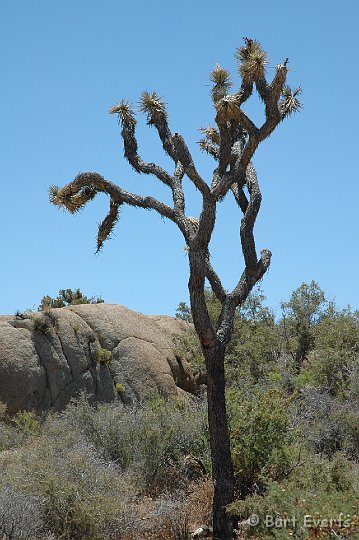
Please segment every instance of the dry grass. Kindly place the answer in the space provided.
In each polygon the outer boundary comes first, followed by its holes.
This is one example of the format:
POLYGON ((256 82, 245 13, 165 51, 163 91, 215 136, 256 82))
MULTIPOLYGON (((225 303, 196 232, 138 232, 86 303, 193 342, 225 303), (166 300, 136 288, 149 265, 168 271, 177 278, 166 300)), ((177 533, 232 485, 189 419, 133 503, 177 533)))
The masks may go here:
POLYGON ((137 540, 140 538, 144 540, 157 540, 160 538, 163 540, 186 540, 190 538, 192 533, 201 524, 210 522, 213 491, 212 482, 207 478, 201 481, 192 483, 186 491, 182 491, 170 494, 164 494, 159 498, 143 497, 127 507, 128 514, 137 516, 135 525, 127 530, 121 539, 126 540, 137 540))

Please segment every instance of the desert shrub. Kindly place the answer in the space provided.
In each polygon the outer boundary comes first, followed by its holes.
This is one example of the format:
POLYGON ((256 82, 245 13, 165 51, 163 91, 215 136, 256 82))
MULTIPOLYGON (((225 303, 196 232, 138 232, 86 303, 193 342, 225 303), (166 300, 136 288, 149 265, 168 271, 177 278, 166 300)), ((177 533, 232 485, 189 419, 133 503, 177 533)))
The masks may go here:
POLYGON ((351 376, 358 364, 358 358, 350 351, 336 351, 331 349, 325 350, 318 349, 312 352, 309 356, 305 365, 297 376, 292 379, 293 385, 297 388, 302 388, 306 386, 320 388, 334 396, 338 396, 340 398, 344 398, 348 396, 351 390, 351 376))
POLYGON ((263 311, 257 314, 257 320, 252 320, 247 318, 245 313, 236 319, 233 337, 226 356, 226 362, 227 378, 230 385, 239 384, 244 380, 256 383, 259 381, 269 377, 269 373, 277 369, 280 350, 279 335, 275 325, 274 319, 264 307, 263 311))
POLYGON ((84 440, 80 433, 69 432, 67 424, 58 417, 51 417, 47 420, 42 435, 17 451, 15 458, 4 470, 0 480, 0 487, 8 486, 27 497, 35 497, 40 499, 45 530, 52 531, 57 537, 70 540, 84 538, 94 540, 106 537, 108 530, 119 529, 122 522, 123 506, 128 497, 130 486, 126 484, 126 478, 120 474, 115 464, 105 460, 99 456, 93 447, 84 440))
MULTIPOLYGON (((87 539, 91 540, 124 538, 136 540, 140 537, 151 539, 158 538, 158 529, 169 535, 160 537, 182 540, 188 532, 190 509, 183 510, 183 494, 179 490, 190 484, 184 473, 184 458, 186 454, 193 454, 208 464, 208 445, 206 435, 206 418, 202 404, 177 401, 169 403, 156 395, 148 404, 126 409, 122 404, 102 404, 96 408, 90 406, 84 394, 62 414, 48 416, 40 430, 26 439, 7 464, 0 479, 0 492, 8 486, 25 497, 40 500, 44 531, 66 540, 87 539), (138 507, 129 499, 144 493, 160 496, 158 505, 152 511, 148 527, 139 527, 138 507)), ((18 430, 26 426, 32 426, 32 422, 22 414, 11 429, 18 430)))
POLYGON ((51 335, 54 329, 49 318, 42 314, 40 315, 36 315, 33 319, 33 331, 36 333, 40 333, 46 335, 51 335))
POLYGON ((135 431, 136 447, 133 464, 139 482, 145 491, 161 491, 175 488, 181 484, 181 474, 184 464, 183 459, 185 455, 192 454, 208 462, 208 444, 206 436, 206 426, 204 412, 202 407, 198 408, 182 402, 171 404, 160 399, 138 411, 137 427, 135 431))
POLYGON ((171 497, 165 495, 157 499, 156 504, 149 516, 147 530, 143 531, 147 538, 163 538, 177 540, 187 540, 189 537, 189 517, 185 507, 183 493, 171 497))
POLYGON ((262 491, 266 488, 262 477, 280 478, 286 475, 290 469, 298 453, 294 444, 294 432, 290 423, 289 406, 290 400, 279 390, 275 389, 263 390, 244 390, 230 389, 227 394, 230 416, 230 427, 232 452, 238 496, 243 497, 252 492, 258 490, 262 491))
POLYGON ((137 500, 136 505, 136 521, 131 530, 127 530, 124 536, 124 540, 159 540, 159 538, 167 540, 189 540, 190 534, 201 524, 210 522, 212 507, 213 487, 210 478, 199 482, 191 483, 185 491, 179 490, 169 493, 163 493, 158 498, 147 497, 143 497, 137 500))
POLYGON ((25 443, 28 438, 38 435, 41 431, 41 422, 32 411, 20 411, 11 417, 6 414, 6 407, 2 407, 3 411, 0 415, 0 451, 18 447, 25 443))
POLYGON ((295 469, 286 480, 279 482, 272 480, 268 481, 266 495, 262 496, 257 494, 235 502, 230 509, 233 514, 237 515, 242 522, 254 515, 258 516, 259 523, 255 526, 243 525, 242 532, 245 538, 268 539, 272 538, 283 540, 289 538, 306 539, 315 537, 325 539, 351 537, 356 539, 359 531, 358 511, 359 505, 359 495, 351 482, 352 470, 351 465, 343 455, 337 454, 332 461, 323 459, 318 456, 306 456, 301 466, 295 469), (332 526, 325 522, 314 524, 313 519, 320 520, 332 520, 332 526), (339 519, 348 520, 345 527, 340 525, 339 519), (269 526, 275 519, 278 527, 269 526), (307 520, 307 526, 304 526, 305 516, 309 516, 307 520))
POLYGON ((111 362, 112 354, 110 350, 103 348, 99 348, 94 351, 93 356, 94 359, 97 364, 104 364, 108 366, 111 362))
POLYGON ((72 401, 63 414, 62 421, 72 430, 79 431, 85 439, 95 446, 98 452, 107 458, 115 462, 121 470, 125 470, 132 464, 135 441, 133 435, 136 425, 136 408, 130 408, 126 409, 120 404, 101 404, 95 407, 90 404, 86 395, 82 393, 78 399, 72 401))
POLYGON ((311 428, 314 435, 309 434, 308 439, 314 441, 316 450, 330 458, 336 451, 343 451, 352 459, 358 460, 359 454, 359 417, 358 412, 354 410, 350 410, 350 407, 335 407, 327 417, 322 417, 316 420, 311 428))
POLYGON ((44 296, 41 301, 38 311, 46 311, 50 309, 64 307, 68 305, 89 304, 104 303, 103 299, 100 297, 88 297, 81 292, 80 289, 61 289, 57 297, 53 298, 48 295, 44 296))
POLYGON ((348 410, 345 416, 345 424, 344 422, 345 429, 343 439, 343 449, 348 457, 354 460, 359 461, 359 412, 357 403, 356 401, 355 405, 348 410))
POLYGON ((31 411, 18 411, 12 419, 13 424, 15 425, 16 429, 26 437, 37 435, 41 432, 41 424, 40 420, 36 417, 35 413, 31 411))
POLYGON ((43 515, 42 500, 38 497, 29 495, 16 491, 9 487, 6 487, 0 491, 0 535, 6 539, 14 540, 23 539, 32 539, 38 536, 42 532, 44 527, 43 520, 43 515))
POLYGON ((0 421, 0 452, 6 450, 17 447, 23 443, 23 438, 14 427, 15 426, 10 425, 6 422, 0 421))
POLYGON ((124 383, 116 383, 115 386, 115 388, 118 394, 120 394, 124 391, 126 387, 124 383))
POLYGON ((359 408, 356 400, 351 401, 349 400, 342 401, 319 388, 309 387, 302 390, 297 396, 296 403, 296 416, 297 422, 305 436, 306 443, 311 446, 316 451, 330 458, 338 451, 343 451, 351 460, 358 460, 359 452, 359 408))
POLYGON ((64 414, 64 420, 75 430, 80 430, 102 455, 115 462, 122 471, 130 471, 135 478, 138 489, 148 492, 159 492, 165 489, 174 489, 181 480, 183 469, 183 459, 186 454, 192 454, 203 460, 204 464, 209 464, 206 417, 203 403, 187 403, 183 401, 166 402, 163 398, 156 396, 149 403, 127 408, 117 404, 101 404, 94 410, 88 403, 84 395, 78 401, 73 403, 64 414))
POLYGON ((316 347, 321 350, 344 351, 359 352, 359 311, 352 312, 350 308, 338 310, 333 306, 331 308, 316 327, 315 334, 316 347))

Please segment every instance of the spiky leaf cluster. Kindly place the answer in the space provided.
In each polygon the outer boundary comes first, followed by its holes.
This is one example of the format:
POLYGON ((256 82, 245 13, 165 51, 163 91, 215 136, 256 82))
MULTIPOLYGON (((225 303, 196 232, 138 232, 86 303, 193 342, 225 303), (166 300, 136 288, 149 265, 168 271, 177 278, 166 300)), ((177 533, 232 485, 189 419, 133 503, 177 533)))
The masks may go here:
POLYGON ((204 138, 198 141, 198 142, 200 149, 201 150, 209 154, 210 152, 210 144, 207 139, 204 138))
POLYGON ((110 208, 108 213, 105 218, 99 226, 97 237, 97 248, 96 253, 98 253, 101 249, 105 240, 107 240, 111 234, 119 218, 119 204, 114 202, 111 198, 110 203, 110 208))
POLYGON ((211 91, 211 95, 214 102, 218 101, 228 94, 228 92, 232 85, 230 78, 230 72, 226 69, 217 64, 212 71, 210 75, 210 80, 213 84, 213 87, 211 91))
POLYGON ((227 96, 220 101, 216 108, 221 118, 226 121, 232 118, 237 116, 239 108, 239 102, 238 95, 234 94, 227 96))
POLYGON ((50 203, 58 206, 59 204, 59 200, 58 196, 59 196, 60 189, 59 187, 55 185, 51 185, 49 188, 49 199, 50 203))
POLYGON ((244 81, 250 83, 265 76, 265 67, 268 62, 267 53, 262 48, 259 42, 256 40, 245 38, 245 45, 241 47, 237 50, 236 57, 239 62, 238 70, 241 76, 244 81))
POLYGON ((302 93, 301 87, 299 87, 294 90, 292 90, 289 86, 285 86, 282 91, 282 96, 279 103, 279 107, 283 117, 288 116, 294 113, 299 112, 302 106, 297 96, 302 93))
POLYGON ((200 128, 199 131, 204 134, 207 140, 215 144, 220 144, 220 137, 218 129, 212 126, 207 127, 209 128, 200 128))
POLYGON ((148 124, 153 124, 156 117, 161 116, 167 117, 167 114, 164 100, 155 92, 144 91, 141 95, 139 107, 140 111, 148 115, 147 116, 148 124))
POLYGON ((119 123, 123 126, 134 126, 136 123, 135 115, 130 103, 126 100, 122 100, 116 105, 112 106, 109 110, 110 114, 118 114, 118 119, 119 123))
POLYGON ((75 213, 85 206, 86 203, 94 198, 97 192, 96 190, 90 187, 86 186, 74 194, 66 194, 56 186, 51 186, 49 189, 49 199, 51 203, 59 207, 63 207, 72 213, 75 213))
POLYGON ((198 142, 201 150, 209 154, 218 159, 219 148, 220 142, 220 135, 218 129, 214 127, 210 126, 206 128, 201 128, 198 130, 206 136, 198 142))

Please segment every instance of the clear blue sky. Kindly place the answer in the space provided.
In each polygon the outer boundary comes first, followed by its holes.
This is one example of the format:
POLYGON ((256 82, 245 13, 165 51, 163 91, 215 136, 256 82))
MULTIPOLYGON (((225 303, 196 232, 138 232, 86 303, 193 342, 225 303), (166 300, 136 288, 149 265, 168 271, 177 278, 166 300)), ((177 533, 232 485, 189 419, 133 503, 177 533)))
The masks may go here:
MULTIPOLYGON (((56 295, 60 288, 79 288, 89 295, 101 295, 108 302, 121 303, 141 312, 173 314, 180 300, 187 300, 188 269, 183 239, 172 223, 162 221, 156 214, 125 207, 113 240, 105 244, 102 255, 94 256, 97 225, 107 213, 108 200, 98 197, 78 216, 66 214, 49 205, 47 189, 50 184, 64 185, 80 171, 96 171, 132 191, 168 199, 169 193, 152 178, 135 174, 123 158, 119 127, 107 109, 124 96, 136 103, 142 90, 157 90, 167 101, 171 128, 183 134, 196 157, 201 173, 210 179, 214 162, 197 150, 198 128, 214 121, 207 76, 217 62, 230 69, 238 85, 234 53, 245 35, 258 39, 270 54, 269 76, 277 63, 289 56, 291 70, 289 83, 303 86, 303 112, 284 122, 256 153, 255 160, 263 195, 263 204, 256 228, 257 249, 268 248, 273 252, 272 266, 263 283, 263 291, 274 308, 304 281, 316 280, 342 306, 359 307, 358 188, 358 31, 359 9, 357 0, 301 2, 257 0, 253 2, 200 0, 165 1, 89 0, 2 0, 0 9, 1 73, 0 103, 1 223, 0 313, 37 307, 43 294, 56 295)), ((213 261, 227 289, 233 287, 242 270, 239 228, 240 214, 230 199, 221 205, 213 247, 213 261)), ((154 132, 142 120, 138 135, 143 158, 168 165, 154 132)), ((188 187, 189 215, 199 215, 199 201, 196 193, 188 187)), ((262 113, 260 102, 254 101, 245 109, 259 119, 262 113)))

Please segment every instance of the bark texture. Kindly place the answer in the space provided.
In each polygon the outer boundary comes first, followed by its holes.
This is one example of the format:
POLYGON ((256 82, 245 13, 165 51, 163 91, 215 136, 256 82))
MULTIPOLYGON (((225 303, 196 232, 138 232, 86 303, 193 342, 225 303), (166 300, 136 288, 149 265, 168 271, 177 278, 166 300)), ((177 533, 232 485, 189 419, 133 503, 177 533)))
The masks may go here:
POLYGON ((155 93, 143 92, 139 109, 147 115, 147 123, 156 129, 164 150, 173 162, 173 172, 169 173, 154 163, 144 163, 138 152, 135 115, 130 103, 124 100, 110 109, 111 113, 118 115, 124 147, 124 156, 138 173, 153 175, 171 190, 173 205, 167 205, 152 197, 144 197, 128 192, 96 173, 82 173, 62 189, 50 187, 50 201, 75 213, 98 193, 107 193, 110 198, 110 211, 100 226, 97 244, 99 250, 110 235, 118 218, 118 207, 123 204, 154 210, 175 223, 181 231, 187 245, 190 271, 189 288, 193 321, 201 343, 208 370, 208 405, 214 486, 213 523, 214 537, 223 540, 232 539, 232 521, 225 511, 225 506, 233 500, 233 476, 225 399, 224 354, 231 336, 235 312, 243 303, 254 286, 264 275, 270 264, 271 254, 269 250, 262 250, 258 258, 254 237, 254 226, 261 204, 262 196, 252 160, 255 152, 262 141, 267 138, 284 118, 301 108, 297 98, 300 88, 293 91, 285 85, 288 59, 276 66, 274 78, 268 83, 265 74, 267 55, 256 40, 245 38, 245 43, 237 52, 242 83, 238 91, 229 93, 232 84, 227 70, 217 65, 209 76, 213 84, 211 93, 215 112, 216 127, 201 128, 204 137, 199 144, 216 162, 212 178, 206 181, 197 170, 189 148, 181 135, 170 131, 164 100, 155 93), (236 286, 229 292, 225 290, 210 260, 209 246, 215 223, 217 205, 229 194, 233 195, 243 215, 240 225, 240 238, 244 261, 244 268, 236 286), (202 195, 202 210, 198 219, 186 215, 185 196, 182 184, 185 175, 202 195), (264 104, 265 118, 263 125, 258 128, 241 107, 256 89, 264 104), (204 291, 207 280, 222 305, 221 314, 216 324, 212 324, 207 310, 204 291))
POLYGON ((207 381, 208 413, 210 440, 212 463, 212 471, 214 482, 213 519, 213 532, 214 538, 218 538, 231 539, 233 535, 233 525, 231 517, 226 512, 226 507, 233 501, 234 493, 234 478, 228 433, 228 425, 225 400, 225 385, 224 362, 225 348, 221 343, 217 342, 214 347, 206 351, 205 356, 207 371, 207 381))

